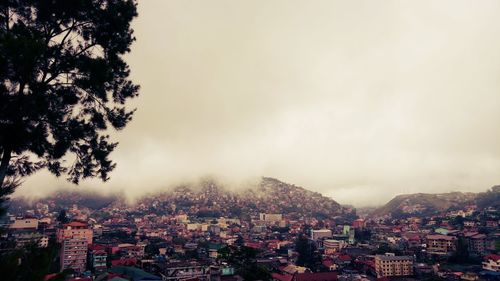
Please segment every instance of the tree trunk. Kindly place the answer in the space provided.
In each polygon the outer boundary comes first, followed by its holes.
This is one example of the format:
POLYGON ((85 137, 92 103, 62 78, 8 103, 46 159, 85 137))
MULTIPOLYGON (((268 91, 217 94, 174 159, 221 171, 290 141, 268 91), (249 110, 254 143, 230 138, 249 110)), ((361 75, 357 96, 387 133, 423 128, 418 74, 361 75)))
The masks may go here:
POLYGON ((0 164, 0 188, 2 188, 7 172, 9 165, 9 164, 11 157, 11 149, 9 148, 5 148, 2 154, 2 158, 0 164))

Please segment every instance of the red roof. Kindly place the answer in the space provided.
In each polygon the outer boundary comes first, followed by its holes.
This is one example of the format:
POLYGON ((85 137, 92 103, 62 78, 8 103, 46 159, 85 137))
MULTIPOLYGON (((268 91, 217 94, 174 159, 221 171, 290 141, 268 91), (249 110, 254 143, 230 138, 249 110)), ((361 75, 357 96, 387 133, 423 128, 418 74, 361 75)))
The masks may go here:
POLYGON ((137 264, 137 259, 135 258, 121 258, 123 259, 112 260, 111 262, 113 267, 114 266, 125 265, 125 266, 129 265, 133 265, 137 264))
POLYGON ((293 279, 293 275, 286 274, 272 273, 272 278, 276 280, 283 281, 291 281, 293 279))
POLYGON ((321 263, 326 267, 329 268, 333 265, 334 265, 334 262, 331 260, 325 260, 321 263))
POLYGON ((350 261, 353 259, 348 255, 342 255, 338 256, 338 260, 339 259, 342 261, 350 261))
POLYGON ((106 247, 104 245, 96 244, 91 244, 93 245, 89 245, 89 250, 94 251, 102 251, 106 250, 106 247))
POLYGON ((498 261, 500 260, 500 255, 494 254, 488 254, 490 255, 486 255, 484 259, 487 261, 489 260, 498 261))
POLYGON ((82 222, 77 221, 73 221, 71 222, 63 225, 66 227, 68 226, 75 227, 87 227, 87 224, 82 222))
POLYGON ((337 275, 337 273, 333 272, 320 272, 318 273, 301 273, 296 275, 296 281, 336 281, 338 280, 337 275))
POLYGON ((49 274, 44 277, 44 281, 47 281, 51 279, 56 276, 57 276, 57 273, 51 273, 53 274, 49 274))
POLYGON ((435 240, 456 240, 456 237, 452 236, 440 235, 428 235, 427 234, 426 239, 435 240))

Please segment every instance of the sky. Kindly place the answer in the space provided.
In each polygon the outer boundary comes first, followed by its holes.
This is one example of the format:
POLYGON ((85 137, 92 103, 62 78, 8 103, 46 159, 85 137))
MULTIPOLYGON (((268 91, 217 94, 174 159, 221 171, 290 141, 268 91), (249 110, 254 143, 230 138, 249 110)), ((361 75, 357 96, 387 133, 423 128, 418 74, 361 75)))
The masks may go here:
POLYGON ((140 97, 129 104, 138 109, 132 122, 123 130, 112 135, 120 144, 111 157, 118 165, 107 184, 93 179, 74 186, 43 171, 27 179, 16 195, 39 196, 57 188, 120 191, 131 197, 210 175, 219 179, 229 188, 237 188, 262 176, 269 176, 319 192, 340 202, 357 206, 371 206, 384 203, 397 194, 418 192, 483 191, 500 181, 500 1, 357 1, 262 0, 242 1, 147 0, 138 2, 139 17, 132 23, 137 39, 126 59, 132 69, 131 80, 141 85, 140 97))

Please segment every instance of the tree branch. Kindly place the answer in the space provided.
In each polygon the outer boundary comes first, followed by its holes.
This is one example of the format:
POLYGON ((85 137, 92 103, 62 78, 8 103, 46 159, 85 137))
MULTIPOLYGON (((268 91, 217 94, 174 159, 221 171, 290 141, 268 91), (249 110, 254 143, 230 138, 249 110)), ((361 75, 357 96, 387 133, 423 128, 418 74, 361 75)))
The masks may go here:
POLYGON ((0 164, 0 188, 3 188, 3 183, 6 176, 9 165, 10 159, 11 159, 12 149, 8 147, 5 147, 2 154, 3 154, 2 157, 0 164))

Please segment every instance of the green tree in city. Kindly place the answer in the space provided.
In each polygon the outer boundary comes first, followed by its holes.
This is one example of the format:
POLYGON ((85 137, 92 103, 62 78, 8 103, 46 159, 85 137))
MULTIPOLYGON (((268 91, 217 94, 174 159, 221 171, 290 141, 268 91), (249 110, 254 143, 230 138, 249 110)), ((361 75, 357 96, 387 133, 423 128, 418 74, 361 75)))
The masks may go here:
POLYGON ((69 217, 68 219, 67 213, 65 209, 62 209, 59 213, 57 219, 58 222, 62 224, 68 223, 69 221, 69 217))
POLYGON ((258 250, 248 247, 243 246, 241 247, 231 246, 227 246, 222 248, 218 252, 218 260, 226 262, 232 266, 234 266, 237 274, 238 274, 245 280, 271 280, 271 275, 267 269, 257 264, 257 258, 258 250))
POLYGON ((470 257, 468 248, 468 244, 466 238, 462 237, 459 237, 457 241, 457 247, 455 253, 450 257, 450 261, 457 263, 464 263, 469 261, 469 257, 470 257))
POLYGON ((298 258, 296 262, 297 265, 306 267, 312 270, 313 272, 316 271, 321 263, 321 258, 317 250, 316 244, 305 235, 300 235, 295 244, 295 250, 298 254, 298 258))
POLYGON ((44 248, 39 247, 34 243, 12 251, 2 251, 0 254, 0 275, 2 280, 23 281, 34 281, 43 280, 45 276, 52 271, 54 262, 59 250, 54 241, 51 241, 48 247, 44 248))

